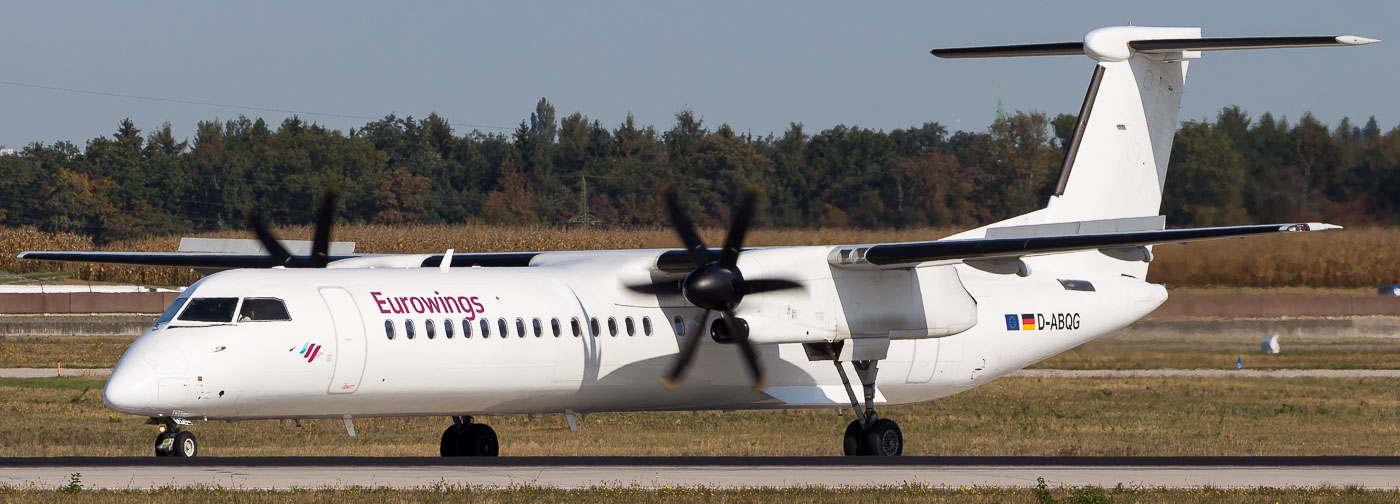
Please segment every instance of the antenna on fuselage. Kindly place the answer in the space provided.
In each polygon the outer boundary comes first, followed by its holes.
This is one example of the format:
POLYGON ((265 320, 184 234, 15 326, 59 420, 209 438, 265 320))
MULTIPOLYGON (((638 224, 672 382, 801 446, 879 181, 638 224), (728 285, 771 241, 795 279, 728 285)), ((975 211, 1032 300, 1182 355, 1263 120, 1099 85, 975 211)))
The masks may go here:
POLYGON ((455 249, 449 248, 445 252, 441 262, 439 266, 439 270, 444 273, 449 271, 451 267, 452 259, 455 249))

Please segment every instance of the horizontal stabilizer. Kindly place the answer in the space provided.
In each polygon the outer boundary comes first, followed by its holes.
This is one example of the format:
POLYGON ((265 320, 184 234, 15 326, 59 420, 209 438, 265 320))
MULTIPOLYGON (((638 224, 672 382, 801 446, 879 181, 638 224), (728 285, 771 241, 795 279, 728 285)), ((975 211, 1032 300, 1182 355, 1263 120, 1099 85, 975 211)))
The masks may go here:
MULTIPOLYGON (((1153 54, 1176 53, 1190 51, 1206 51, 1365 45, 1375 43, 1380 40, 1357 36, 1346 35, 1342 36, 1244 37, 1188 38, 1153 39, 1147 38, 1126 40, 1127 47, 1136 53, 1153 54)), ((1101 47, 1096 51, 1085 51, 1086 42, 1070 42, 933 49, 930 54, 942 58, 984 58, 1030 56, 1084 55, 1118 53, 1111 47, 1101 47)), ((1133 37, 1132 26, 1126 30, 1106 30, 1102 32, 1120 37, 1133 37)), ((1121 44, 1123 40, 1102 42, 1094 41, 1093 32, 1086 40, 1104 45, 1121 44)), ((1127 59, 1120 53, 1119 58, 1127 59)))
POLYGON ((980 58, 1003 57, 1032 56, 1084 55, 1083 42, 1072 42, 973 47, 935 49, 930 52, 939 58, 980 58))
POLYGON ((1379 42, 1380 40, 1354 36, 1306 36, 1302 37, 1235 37, 1184 39, 1138 40, 1131 41, 1127 44, 1135 51, 1141 53, 1165 53, 1187 51, 1202 51, 1316 47, 1363 45, 1379 42))

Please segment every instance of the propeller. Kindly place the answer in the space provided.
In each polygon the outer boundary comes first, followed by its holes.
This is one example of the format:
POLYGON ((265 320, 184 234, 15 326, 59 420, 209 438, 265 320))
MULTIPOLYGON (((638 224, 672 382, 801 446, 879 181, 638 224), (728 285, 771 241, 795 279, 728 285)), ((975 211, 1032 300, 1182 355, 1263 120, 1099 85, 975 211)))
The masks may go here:
POLYGON ((257 211, 251 208, 246 213, 247 223, 273 260, 279 265, 291 268, 325 268, 330 261, 329 251, 335 210, 339 195, 335 189, 328 188, 323 195, 315 224, 311 253, 307 256, 295 256, 289 252, 269 229, 262 217, 257 211))
POLYGON ((668 186, 663 193, 671 223, 684 245, 687 253, 696 268, 679 281, 668 281, 626 286, 630 290, 644 294, 663 295, 681 294, 692 304, 705 310, 694 334, 686 335, 685 343, 669 370, 661 379, 661 383, 668 388, 676 387, 692 361, 702 335, 704 323, 714 311, 720 311, 728 333, 741 350, 756 389, 763 389, 764 377, 756 350, 748 338, 747 325, 735 315, 734 310, 746 295, 803 287, 798 282, 782 279, 746 280, 736 265, 754 209, 758 191, 752 187, 742 193, 732 213, 729 230, 718 258, 712 258, 709 250, 696 232, 690 220, 681 208, 675 191, 668 186))

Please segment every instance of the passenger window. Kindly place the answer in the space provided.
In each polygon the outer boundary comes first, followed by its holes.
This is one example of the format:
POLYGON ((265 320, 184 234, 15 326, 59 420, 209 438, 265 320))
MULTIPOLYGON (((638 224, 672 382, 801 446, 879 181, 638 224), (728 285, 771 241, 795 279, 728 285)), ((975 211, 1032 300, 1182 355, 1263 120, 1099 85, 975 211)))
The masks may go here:
POLYGON ((552 333, 555 338, 560 337, 561 333, 561 326, 558 318, 551 318, 551 325, 552 333))
POLYGON ((590 335, 595 337, 601 334, 598 318, 594 317, 590 319, 590 335))
POLYGON ((635 325, 632 317, 625 317, 625 325, 626 331, 628 336, 635 336, 635 325))
POLYGON ((677 337, 681 337, 684 336, 685 328, 685 323, 683 317, 679 315, 674 317, 673 325, 673 329, 677 337))
POLYGON ((533 333, 536 338, 541 337, 543 332, 542 323, 539 318, 532 319, 533 333))
POLYGON ((291 319, 283 301, 275 298, 245 298, 240 309, 238 322, 261 321, 287 321, 291 319))
POLYGON ((515 320, 516 330, 516 335, 521 338, 525 337, 526 333, 525 323, 522 318, 517 317, 515 320))
POLYGON ((574 337, 580 337, 582 332, 581 328, 581 324, 578 318, 575 317, 571 319, 571 325, 572 333, 574 337))
POLYGON ((644 335, 648 336, 652 335, 652 325, 648 316, 644 316, 642 320, 643 331, 644 335))
POLYGON ((500 334, 501 338, 507 338, 509 335, 509 330, 507 322, 504 318, 498 318, 498 327, 500 334))
POLYGON ((427 319, 425 322, 425 333, 428 339, 434 339, 436 334, 435 331, 435 322, 431 319, 427 319))
POLYGON ((473 329, 471 321, 464 318, 460 326, 462 326, 464 339, 470 339, 473 335, 473 329))
POLYGON ((616 337, 618 333, 618 328, 616 320, 614 317, 608 317, 608 329, 611 337, 616 337))
POLYGON ((395 329, 394 324, 392 320, 386 320, 384 325, 387 339, 392 341, 395 337, 395 329))
POLYGON ((229 323, 233 321, 233 315, 238 303, 238 298, 194 298, 189 301, 187 306, 177 319, 181 321, 202 322, 214 322, 229 323))
POLYGON ((451 319, 443 319, 443 325, 444 335, 446 339, 452 339, 454 335, 454 330, 453 323, 451 319))
POLYGON ((480 322, 481 334, 483 339, 490 337, 491 333, 491 329, 489 320, 483 318, 480 322))
POLYGON ((415 328, 412 320, 405 320, 405 334, 406 338, 411 340, 415 338, 415 328))

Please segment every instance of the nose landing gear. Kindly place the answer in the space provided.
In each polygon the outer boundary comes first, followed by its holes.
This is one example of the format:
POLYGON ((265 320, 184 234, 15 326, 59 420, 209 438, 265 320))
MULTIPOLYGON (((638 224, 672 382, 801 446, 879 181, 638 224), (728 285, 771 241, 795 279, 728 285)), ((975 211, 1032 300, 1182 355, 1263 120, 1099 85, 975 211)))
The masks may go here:
POLYGON ((499 449, 497 438, 494 430, 484 424, 473 423, 471 416, 453 416, 453 423, 443 432, 440 444, 440 455, 444 457, 479 456, 493 457, 498 455, 499 449))
POLYGON ((159 433, 155 441, 155 456, 160 457, 172 457, 191 458, 196 456, 198 452, 198 444, 195 435, 188 431, 181 430, 178 421, 172 418, 167 417, 153 420, 161 425, 159 433))

